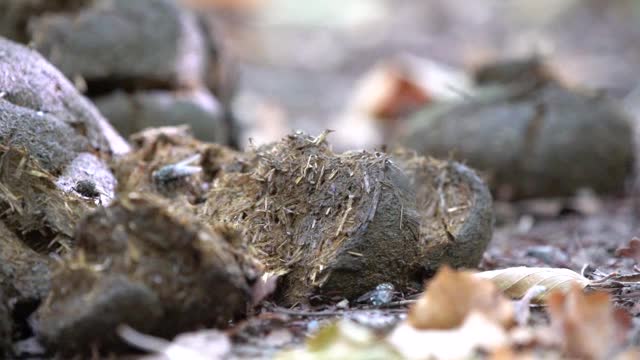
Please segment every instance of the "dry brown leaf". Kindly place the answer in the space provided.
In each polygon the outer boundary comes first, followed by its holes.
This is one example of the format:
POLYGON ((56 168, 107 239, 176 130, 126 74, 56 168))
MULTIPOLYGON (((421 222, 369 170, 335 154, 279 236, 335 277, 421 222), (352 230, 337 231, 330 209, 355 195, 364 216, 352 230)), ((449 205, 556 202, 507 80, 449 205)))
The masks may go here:
POLYGON ((615 253, 616 257, 626 257, 631 258, 637 261, 640 261, 640 238, 634 237, 629 242, 628 246, 622 246, 617 249, 615 253))
POLYGON ((545 290, 533 298, 532 302, 537 304, 543 303, 550 293, 556 290, 567 292, 574 283, 583 288, 590 284, 590 280, 571 270, 562 268, 515 267, 503 269, 481 272, 474 275, 478 277, 489 280, 492 282, 508 296, 515 299, 521 299, 528 290, 536 286, 543 286, 545 290))
POLYGON ((629 325, 628 316, 621 310, 614 309, 608 294, 600 292, 585 294, 581 286, 574 283, 569 292, 555 291, 547 297, 552 328, 562 343, 564 350, 568 356, 583 359, 605 359, 611 356, 624 339, 624 329, 629 325))
POLYGON ((362 77, 358 85, 351 102, 351 109, 358 111, 372 118, 387 121, 402 118, 433 102, 460 98, 460 92, 468 92, 471 82, 464 73, 431 60, 408 54, 400 54, 376 65, 362 77))
POLYGON ((456 328, 462 325, 468 315, 473 311, 478 312, 503 327, 510 327, 514 321, 514 311, 512 303, 504 297, 498 288, 491 282, 474 276, 472 272, 461 271, 457 272, 444 265, 429 284, 427 290, 409 311, 408 322, 417 329, 449 329, 456 328))

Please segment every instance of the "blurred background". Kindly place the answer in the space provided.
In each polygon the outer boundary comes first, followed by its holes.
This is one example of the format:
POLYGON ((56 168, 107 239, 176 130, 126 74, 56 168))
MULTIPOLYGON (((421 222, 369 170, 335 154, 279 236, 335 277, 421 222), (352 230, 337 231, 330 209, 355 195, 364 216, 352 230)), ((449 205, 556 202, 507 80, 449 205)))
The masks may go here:
POLYGON ((567 84, 602 91, 615 98, 624 99, 638 84, 640 59, 640 1, 626 0, 613 2, 565 0, 480 0, 476 1, 454 0, 413 1, 409 0, 332 0, 309 2, 289 0, 183 0, 187 5, 212 18, 236 76, 234 110, 240 122, 242 144, 248 136, 260 143, 277 139, 292 128, 317 133, 328 127, 337 131, 333 138, 339 148, 355 148, 376 145, 382 139, 363 117, 372 102, 380 101, 380 81, 366 88, 367 76, 379 69, 381 64, 409 55, 419 59, 418 65, 406 71, 415 83, 437 94, 425 96, 437 99, 465 86, 464 74, 479 65, 500 60, 538 55, 545 59, 557 77, 567 84))

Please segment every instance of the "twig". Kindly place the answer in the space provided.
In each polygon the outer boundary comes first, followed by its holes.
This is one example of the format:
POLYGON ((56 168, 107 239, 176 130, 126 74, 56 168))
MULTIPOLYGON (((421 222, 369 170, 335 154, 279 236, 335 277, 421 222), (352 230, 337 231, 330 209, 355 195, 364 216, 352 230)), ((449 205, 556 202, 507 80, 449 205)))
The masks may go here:
MULTIPOLYGON (((273 312, 288 315, 303 317, 309 317, 336 316, 340 316, 349 315, 357 313, 363 313, 375 311, 379 311, 396 312, 394 310, 401 310, 399 309, 386 309, 382 308, 362 309, 357 309, 334 311, 336 310, 315 311, 297 310, 277 307, 270 310, 273 312)), ((387 307, 394 303, 391 303, 384 306, 387 307)), ((401 313, 405 313, 405 309, 402 309, 401 313)))

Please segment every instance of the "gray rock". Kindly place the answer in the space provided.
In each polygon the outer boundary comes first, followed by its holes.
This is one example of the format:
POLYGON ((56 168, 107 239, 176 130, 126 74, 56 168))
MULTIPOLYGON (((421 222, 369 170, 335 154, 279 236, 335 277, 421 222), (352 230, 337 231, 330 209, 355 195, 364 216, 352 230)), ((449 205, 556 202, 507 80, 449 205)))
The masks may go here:
POLYGON ((603 98, 570 91, 557 85, 550 83, 543 86, 529 89, 503 87, 487 96, 456 104, 444 104, 427 109, 415 115, 398 143, 417 150, 421 153, 439 157, 453 156, 484 172, 489 180, 493 190, 502 194, 507 193, 510 198, 553 196, 572 196, 579 188, 590 188, 601 193, 612 193, 622 191, 633 161, 632 131, 629 119, 614 103, 603 98))
POLYGON ((100 91, 94 87, 110 89, 118 86, 132 88, 163 88, 190 87, 201 83, 206 67, 206 45, 194 15, 181 7, 173 0, 100 0, 76 13, 45 15, 32 21, 30 28, 32 39, 37 49, 70 78, 80 75, 89 83, 89 91, 100 91))
POLYGON ((229 132, 225 122, 222 108, 216 99, 205 89, 182 92, 154 91, 138 92, 131 94, 117 92, 95 99, 96 105, 100 110, 123 135, 127 136, 149 127, 172 126, 185 124, 189 125, 196 137, 200 140, 227 144, 229 132))
MULTIPOLYGON (((0 38, 0 97, 3 101, 0 123, 16 127, 12 137, 28 137, 31 131, 41 129, 31 141, 36 142, 40 137, 44 137, 46 141, 58 139, 60 147, 68 147, 70 154, 82 147, 87 151, 94 149, 105 154, 112 153, 123 153, 129 150, 128 145, 85 97, 81 96, 69 81, 37 52, 19 44, 0 38), (87 139, 83 143, 73 144, 81 136, 87 139)), ((7 145, 10 133, 3 133, 0 139, 7 145)), ((51 150, 53 154, 57 150, 51 150)))

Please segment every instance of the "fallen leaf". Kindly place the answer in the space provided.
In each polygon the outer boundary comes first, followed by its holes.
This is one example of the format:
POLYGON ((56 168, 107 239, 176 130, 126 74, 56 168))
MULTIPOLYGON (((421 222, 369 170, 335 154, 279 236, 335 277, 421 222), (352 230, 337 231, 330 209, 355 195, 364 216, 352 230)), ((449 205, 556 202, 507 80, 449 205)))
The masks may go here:
POLYGON ((618 248, 614 254, 618 257, 624 257, 631 258, 637 261, 640 261, 640 239, 634 236, 629 243, 627 247, 623 246, 618 248))
POLYGON ((472 311, 479 312, 489 319, 504 327, 510 327, 514 321, 514 311, 512 303, 508 300, 492 282, 477 277, 471 272, 463 271, 457 272, 444 265, 429 284, 426 291, 410 310, 408 316, 408 322, 417 329, 452 329, 461 326, 472 311))
POLYGON ((406 322, 399 325, 389 336, 388 341, 407 359, 465 359, 472 358, 475 352, 479 350, 491 352, 508 345, 508 338, 505 329, 493 319, 488 318, 485 314, 473 310, 465 319, 461 326, 453 329, 439 330, 425 330, 417 329, 406 322))
POLYGON ((462 72, 431 60, 408 54, 400 54, 392 58, 382 61, 365 74, 359 82, 349 108, 375 119, 384 120, 390 120, 402 118, 430 103, 437 101, 457 99, 462 98, 461 93, 470 92, 471 80, 462 72))
POLYGON ((492 282, 508 296, 514 299, 520 299, 526 294, 528 290, 536 286, 543 286, 546 290, 536 295, 531 301, 536 304, 543 303, 551 292, 558 290, 566 292, 571 288, 573 284, 578 284, 582 289, 590 284, 590 280, 575 272, 569 269, 559 268, 517 267, 481 272, 474 275, 478 277, 489 280, 492 282))
POLYGON ((549 295, 547 303, 552 328, 561 342, 565 353, 569 356, 584 359, 605 359, 611 357, 624 340, 624 331, 630 322, 624 319, 629 317, 623 311, 614 309, 608 294, 601 292, 586 294, 579 285, 574 284, 569 292, 555 291, 549 295))

